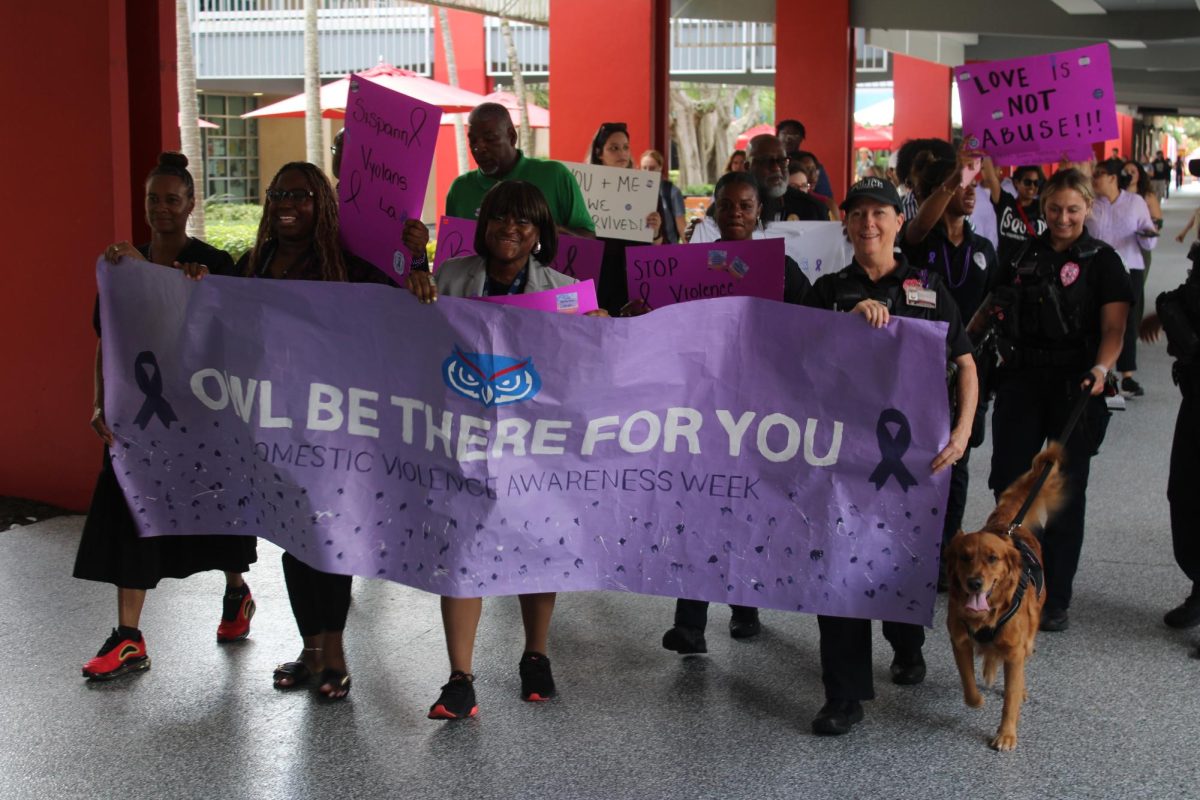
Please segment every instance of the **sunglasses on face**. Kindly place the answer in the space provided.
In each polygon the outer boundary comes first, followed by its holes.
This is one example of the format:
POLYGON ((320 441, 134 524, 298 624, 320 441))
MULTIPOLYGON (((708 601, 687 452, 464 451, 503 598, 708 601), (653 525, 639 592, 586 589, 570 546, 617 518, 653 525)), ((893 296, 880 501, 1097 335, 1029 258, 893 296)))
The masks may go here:
POLYGON ((265 195, 269 201, 277 203, 286 199, 296 203, 301 203, 305 200, 315 196, 313 192, 309 190, 297 189, 291 190, 268 190, 265 195))
POLYGON ((1041 181, 1037 179, 1026 178, 1019 181, 1020 185, 1027 187, 1037 187, 1041 185, 1041 181))

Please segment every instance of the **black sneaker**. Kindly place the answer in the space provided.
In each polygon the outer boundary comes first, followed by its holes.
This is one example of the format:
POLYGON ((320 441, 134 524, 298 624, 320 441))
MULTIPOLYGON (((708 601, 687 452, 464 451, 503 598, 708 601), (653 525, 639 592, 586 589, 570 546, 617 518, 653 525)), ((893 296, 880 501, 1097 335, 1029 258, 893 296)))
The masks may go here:
POLYGON ((752 608, 747 611, 735 611, 730 620, 729 629, 731 638, 738 639, 747 639, 758 635, 761 631, 761 625, 757 608, 752 608))
POLYGON ((891 678, 893 683, 899 685, 916 685, 922 683, 926 675, 926 666, 921 650, 910 652, 896 652, 890 667, 891 678))
POLYGON ((666 649, 685 655, 707 653, 706 640, 703 632, 697 629, 681 626, 675 626, 664 634, 662 640, 662 646, 666 649))
POLYGON ((521 680, 521 693, 524 700, 534 702, 548 700, 556 694, 556 690, 548 657, 543 654, 527 650, 523 655, 519 663, 519 672, 521 680))
POLYGON ((829 700, 820 710, 812 722, 812 731, 818 735, 843 735, 850 732, 855 724, 863 719, 863 709, 861 703, 856 700, 829 700))
POLYGON ((1067 610, 1063 609, 1059 609, 1045 608, 1041 614, 1040 630, 1046 632, 1061 632, 1067 630, 1070 624, 1067 610))
POLYGON ((447 684, 441 687, 441 694, 428 713, 428 719, 454 720, 475 717, 478 712, 473 685, 473 676, 460 671, 452 672, 447 684))
POLYGON ((1179 606, 1165 613, 1163 620, 1168 627, 1178 629, 1188 629, 1200 624, 1200 593, 1194 592, 1179 606))
POLYGON ((1127 397, 1140 397, 1144 395, 1144 388, 1132 377, 1123 377, 1120 383, 1121 393, 1127 397))

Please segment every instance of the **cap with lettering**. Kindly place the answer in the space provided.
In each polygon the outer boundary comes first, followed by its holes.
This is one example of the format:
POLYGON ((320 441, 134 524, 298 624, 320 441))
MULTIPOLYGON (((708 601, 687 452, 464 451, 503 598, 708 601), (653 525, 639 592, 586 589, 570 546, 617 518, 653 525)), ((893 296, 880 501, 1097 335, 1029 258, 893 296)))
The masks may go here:
POLYGON ((845 212, 857 201, 864 198, 875 200, 881 203, 894 206, 899 212, 901 208, 901 201, 897 190, 890 182, 874 177, 866 177, 855 183, 850 189, 844 201, 840 204, 840 208, 845 212))

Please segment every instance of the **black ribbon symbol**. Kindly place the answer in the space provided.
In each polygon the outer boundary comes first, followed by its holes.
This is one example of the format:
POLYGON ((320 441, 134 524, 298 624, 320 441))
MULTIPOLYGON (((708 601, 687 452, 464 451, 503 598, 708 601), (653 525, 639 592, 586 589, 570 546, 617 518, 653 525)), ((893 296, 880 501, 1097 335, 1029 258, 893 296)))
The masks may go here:
POLYGON ((414 107, 410 113, 410 132, 407 143, 410 147, 415 144, 420 144, 420 133, 426 123, 427 117, 426 109, 419 107, 414 107))
POLYGON ((577 277, 573 264, 574 264, 577 254, 577 246, 572 244, 567 247, 565 254, 565 262, 558 267, 558 271, 572 277, 577 277))
POLYGON ((902 412, 894 408, 882 410, 877 423, 876 432, 881 460, 867 480, 874 483, 877 490, 881 490, 889 477, 894 475, 901 487, 906 493, 910 486, 914 486, 918 483, 901 459, 911 444, 911 431, 909 422, 902 412), (894 423, 898 429, 894 437, 888 427, 888 423, 894 423))
POLYGON ((649 301, 650 295, 650 286, 648 282, 644 281, 640 283, 639 293, 647 311, 654 310, 649 301))
POLYGON ((144 431, 153 416, 157 416, 168 430, 170 423, 178 419, 170 404, 162 395, 163 388, 161 370, 152 351, 143 351, 135 358, 134 375, 138 388, 145 394, 146 399, 134 420, 134 424, 144 431))
POLYGON ((355 209, 361 212, 361 209, 358 204, 358 197, 362 188, 362 177, 360 172, 356 170, 351 173, 349 181, 349 192, 345 200, 346 205, 354 205, 355 209))

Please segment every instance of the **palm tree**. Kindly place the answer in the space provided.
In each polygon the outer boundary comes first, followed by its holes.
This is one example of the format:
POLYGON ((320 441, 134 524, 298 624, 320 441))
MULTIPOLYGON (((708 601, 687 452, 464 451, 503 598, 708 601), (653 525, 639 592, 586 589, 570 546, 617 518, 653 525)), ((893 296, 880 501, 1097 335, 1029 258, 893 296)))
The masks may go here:
POLYGON ((512 74, 515 93, 518 101, 521 148, 526 156, 535 156, 533 132, 529 124, 528 107, 522 71, 510 24, 507 18, 501 17, 500 22, 501 33, 505 43, 510 70, 512 74))
POLYGON ((204 215, 204 187, 206 173, 198 123, 199 115, 196 88, 196 73, 189 19, 188 0, 176 0, 176 31, 178 68, 177 79, 181 148, 189 163, 200 179, 195 184, 195 207, 189 219, 188 231, 191 236, 203 239, 205 234, 204 215))
POLYGON ((324 164, 324 149, 320 103, 319 54, 318 39, 318 0, 304 0, 305 23, 304 36, 304 54, 305 72, 304 81, 306 101, 305 120, 306 144, 306 160, 319 166, 324 164))
MULTIPOLYGON (((439 6, 438 11, 438 18, 442 36, 447 65, 448 78, 451 85, 455 87, 459 87, 454 46, 446 9, 439 6)), ((462 174, 468 171, 466 136, 462 113, 453 114, 454 121, 458 174, 462 174)))

